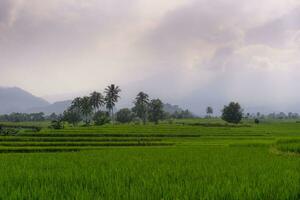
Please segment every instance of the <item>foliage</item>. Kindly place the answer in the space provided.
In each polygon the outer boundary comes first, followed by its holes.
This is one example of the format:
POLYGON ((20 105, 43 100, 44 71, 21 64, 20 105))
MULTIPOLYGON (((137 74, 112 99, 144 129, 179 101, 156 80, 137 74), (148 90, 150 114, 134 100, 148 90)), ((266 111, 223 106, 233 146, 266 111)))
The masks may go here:
POLYGON ((105 94, 105 99, 106 107, 108 110, 111 116, 112 122, 113 120, 113 108, 114 108, 116 103, 120 97, 119 94, 121 91, 121 89, 117 86, 113 84, 110 85, 106 87, 104 92, 105 94))
POLYGON ((130 109, 126 108, 122 109, 120 109, 116 114, 116 121, 123 123, 128 123, 132 122, 133 118, 134 118, 134 114, 130 109))
POLYGON ((227 122, 232 123, 238 123, 242 120, 243 112, 243 111, 239 103, 231 102, 228 106, 224 106, 224 107, 222 111, 222 119, 227 122))
POLYGON ((175 111, 171 116, 172 118, 179 119, 185 119, 194 118, 195 116, 188 110, 184 110, 182 111, 175 111))
POLYGON ((74 109, 69 109, 65 111, 64 111, 63 115, 62 120, 68 122, 68 123, 73 125, 74 126, 75 126, 82 120, 81 117, 80 113, 74 109))
POLYGON ((38 113, 29 113, 31 114, 23 113, 12 113, 8 115, 1 115, 0 117, 0 121, 20 122, 35 121, 44 121, 45 119, 44 113, 42 112, 38 113))
POLYGON ((213 114, 213 108, 209 106, 208 106, 206 110, 206 112, 209 116, 213 114))
MULTIPOLYGON (((296 120, 284 121, 269 120, 259 126, 253 126, 254 120, 249 120, 250 125, 242 124, 228 124, 216 118, 204 119, 190 119, 174 120, 173 124, 166 123, 142 125, 126 124, 89 127, 66 127, 60 130, 44 129, 38 133, 21 131, 15 136, 0 136, 0 167, 2 184, 0 188, 0 199, 61 199, 62 195, 66 199, 196 199, 201 198, 208 199, 299 199, 300 191, 300 161, 299 157, 300 149, 300 142, 299 135, 300 123, 295 123, 296 120), (29 152, 40 152, 34 154, 29 152)), ((34 126, 37 122, 29 124, 34 126)), ((14 123, 16 127, 20 123, 14 123)))
POLYGON ((18 129, 14 128, 6 128, 0 127, 0 135, 14 135, 18 133, 20 131, 18 129))
POLYGON ((51 123, 50 128, 55 129, 63 129, 64 128, 63 121, 60 119, 55 120, 51 121, 51 123))
POLYGON ((159 120, 162 120, 164 115, 163 106, 163 104, 161 100, 159 99, 155 99, 151 100, 151 101, 149 105, 149 119, 150 121, 156 123, 154 124, 158 124, 159 120))
POLYGON ((90 103, 93 108, 95 112, 99 110, 99 108, 101 108, 105 103, 103 95, 99 92, 94 91, 94 92, 90 94, 90 103))
POLYGON ((60 116, 55 113, 52 113, 52 114, 44 118, 48 119, 46 120, 52 120, 50 121, 57 120, 58 120, 60 116))
POLYGON ((89 121, 91 114, 92 116, 93 108, 93 107, 90 100, 91 100, 90 97, 86 96, 82 98, 81 99, 80 106, 80 110, 85 119, 85 124, 87 125, 91 122, 89 121))
POLYGON ((139 92, 136 97, 134 103, 133 111, 136 115, 138 117, 143 120, 143 124, 147 124, 146 123, 148 116, 149 99, 149 95, 143 92, 139 92))
POLYGON ((95 125, 103 125, 109 123, 110 123, 110 119, 109 114, 108 112, 100 111, 99 111, 95 113, 93 119, 95 123, 95 125))

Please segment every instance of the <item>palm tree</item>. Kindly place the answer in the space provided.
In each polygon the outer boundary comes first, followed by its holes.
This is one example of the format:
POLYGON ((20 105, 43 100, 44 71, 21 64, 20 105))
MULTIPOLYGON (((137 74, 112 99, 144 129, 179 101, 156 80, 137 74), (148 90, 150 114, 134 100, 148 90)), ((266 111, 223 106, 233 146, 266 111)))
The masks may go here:
POLYGON ((104 98, 102 94, 98 92, 94 91, 94 92, 90 94, 90 101, 92 108, 93 106, 94 112, 96 112, 100 109, 99 108, 103 106, 105 102, 104 103, 104 98))
POLYGON ((87 126, 89 122, 89 118, 93 111, 93 108, 90 102, 90 97, 86 96, 82 98, 81 99, 81 107, 80 107, 81 109, 80 110, 82 114, 85 118, 85 122, 87 126))
POLYGON ((136 99, 135 97, 135 103, 134 101, 135 106, 134 106, 133 110, 136 114, 137 116, 143 120, 143 124, 146 124, 148 111, 149 99, 149 95, 143 92, 139 92, 137 95, 136 99))
POLYGON ((119 87, 120 86, 116 86, 113 84, 112 83, 109 87, 108 85, 104 92, 105 94, 105 99, 106 107, 111 115, 112 121, 113 123, 113 110, 115 106, 115 103, 119 101, 117 100, 121 97, 118 95, 121 90, 119 87))
POLYGON ((76 97, 72 102, 70 107, 70 111, 71 110, 75 111, 80 112, 81 108, 82 98, 80 97, 76 97))

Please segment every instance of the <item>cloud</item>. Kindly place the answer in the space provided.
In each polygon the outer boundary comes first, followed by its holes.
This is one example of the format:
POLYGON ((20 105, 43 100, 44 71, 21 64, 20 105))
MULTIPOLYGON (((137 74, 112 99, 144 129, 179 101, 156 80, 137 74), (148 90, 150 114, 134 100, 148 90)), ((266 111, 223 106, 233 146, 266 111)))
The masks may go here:
POLYGON ((253 28, 249 30, 246 34, 246 39, 247 43, 252 44, 263 44, 267 45, 271 47, 278 48, 285 47, 296 41, 300 30, 300 20, 299 22, 300 14, 300 6, 291 11, 277 18, 267 22, 259 26, 253 28))
POLYGON ((39 95, 52 96, 65 93, 75 93, 102 88, 107 84, 114 82, 120 85, 132 95, 139 90, 145 90, 157 97, 184 105, 200 112, 203 106, 211 102, 218 106, 232 99, 240 100, 247 104, 256 105, 267 104, 271 102, 296 101, 300 99, 291 93, 298 84, 295 77, 299 72, 300 41, 299 6, 298 0, 254 0, 250 2, 245 0, 193 0, 189 1, 157 0, 54 0, 50 1, 30 0, 1 0, 0 8, 0 84, 21 86, 39 95), (280 89, 274 89, 274 82, 279 83, 275 86, 280 89), (292 74, 294 78, 287 79, 292 74))

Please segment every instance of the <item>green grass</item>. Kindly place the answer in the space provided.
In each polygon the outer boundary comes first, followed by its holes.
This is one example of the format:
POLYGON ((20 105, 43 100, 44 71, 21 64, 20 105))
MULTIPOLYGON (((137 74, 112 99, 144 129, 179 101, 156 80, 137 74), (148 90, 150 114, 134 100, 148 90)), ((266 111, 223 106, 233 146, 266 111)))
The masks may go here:
MULTIPOLYGON (((150 124, 145 126, 129 124, 121 125, 109 125, 97 127, 71 127, 61 130, 54 130, 48 129, 46 124, 41 123, 44 128, 40 132, 22 131, 17 136, 0 136, 0 199, 267 199, 300 199, 300 124, 293 121, 264 121, 258 125, 254 124, 250 121, 246 121, 241 125, 229 125, 218 119, 189 119, 187 120, 176 120, 172 124, 164 123, 157 125, 150 124)), ((24 123, 28 125, 38 125, 34 123, 24 123)))
POLYGON ((283 152, 298 153, 300 156, 300 139, 286 139, 284 140, 279 140, 276 144, 276 148, 281 151, 283 152))
POLYGON ((97 151, 84 151, 77 153, 25 154, 0 154, 0 168, 1 172, 0 183, 0 198, 5 199, 200 199, 300 199, 300 160, 291 157, 277 156, 269 153, 266 148, 248 147, 244 148, 212 147, 207 147, 190 147, 138 148, 104 149, 97 151))

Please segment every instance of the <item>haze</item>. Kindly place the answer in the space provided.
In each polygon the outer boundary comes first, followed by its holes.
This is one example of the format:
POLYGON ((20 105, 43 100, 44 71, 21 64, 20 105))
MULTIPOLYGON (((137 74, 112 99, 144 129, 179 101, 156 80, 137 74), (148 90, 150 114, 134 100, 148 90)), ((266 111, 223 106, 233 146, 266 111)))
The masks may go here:
POLYGON ((123 105, 128 104, 137 92, 142 90, 165 101, 188 108, 197 113, 204 112, 204 108, 209 105, 219 108, 232 100, 238 101, 248 109, 261 109, 271 111, 299 111, 300 95, 298 91, 300 74, 300 2, 296 0, 181 0, 71 0, 53 0, 49 1, 31 0, 0 0, 0 86, 18 86, 46 99, 52 101, 67 99, 96 90, 100 90, 110 83, 114 83, 122 87, 123 105))

